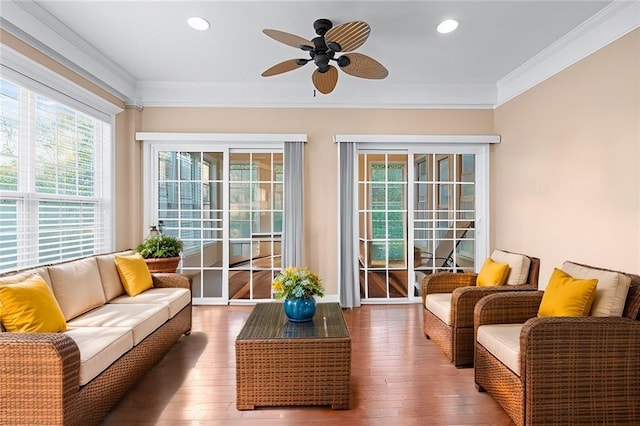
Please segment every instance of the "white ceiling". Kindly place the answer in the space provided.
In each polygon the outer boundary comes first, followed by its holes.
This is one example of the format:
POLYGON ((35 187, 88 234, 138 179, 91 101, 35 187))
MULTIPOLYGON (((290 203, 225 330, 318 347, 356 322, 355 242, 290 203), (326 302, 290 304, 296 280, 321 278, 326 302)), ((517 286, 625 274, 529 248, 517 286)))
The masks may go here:
POLYGON ((640 21, 639 2, 617 2, 595 0, 547 1, 324 1, 320 0, 270 1, 165 1, 23 1, 1 0, 2 28, 30 41, 105 86, 129 102, 143 105, 310 106, 493 107, 639 25, 640 21), (308 57, 306 53, 273 40, 262 33, 265 28, 277 29, 309 39, 315 37, 312 25, 316 18, 329 18, 336 24, 358 20, 366 21, 373 29, 366 43, 356 50, 380 61, 390 72, 385 80, 360 79, 340 72, 337 88, 329 95, 314 94, 311 76, 314 67, 312 63, 293 71, 267 78, 260 75, 268 67, 288 59, 308 57), (459 30, 447 35, 437 34, 435 27, 444 17, 460 20, 459 30), (186 19, 193 15, 203 16, 213 27, 204 33, 195 31, 186 26, 186 19))

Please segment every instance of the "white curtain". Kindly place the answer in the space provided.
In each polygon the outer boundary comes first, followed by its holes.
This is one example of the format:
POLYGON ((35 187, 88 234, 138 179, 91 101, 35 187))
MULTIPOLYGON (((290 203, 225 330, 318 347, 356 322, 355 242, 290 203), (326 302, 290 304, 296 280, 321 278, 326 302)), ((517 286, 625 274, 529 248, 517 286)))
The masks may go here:
POLYGON ((360 293, 360 287, 358 275, 357 253, 356 212, 354 206, 355 188, 357 184, 356 163, 355 164, 357 144, 353 142, 340 142, 339 147, 339 216, 339 277, 340 303, 343 308, 352 308, 361 306, 360 293))
POLYGON ((284 142, 284 210, 282 244, 282 267, 297 266, 303 265, 302 253, 303 215, 303 182, 304 142, 284 142))

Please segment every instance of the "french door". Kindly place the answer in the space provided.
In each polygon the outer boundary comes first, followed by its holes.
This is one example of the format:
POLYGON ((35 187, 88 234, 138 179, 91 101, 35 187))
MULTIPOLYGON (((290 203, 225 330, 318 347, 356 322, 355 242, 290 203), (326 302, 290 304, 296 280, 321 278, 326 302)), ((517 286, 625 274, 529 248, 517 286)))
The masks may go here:
POLYGON ((222 144, 180 144, 178 150, 175 143, 153 143, 145 151, 147 186, 151 192, 145 203, 145 216, 149 222, 146 226, 157 225, 161 232, 178 236, 185 244, 179 272, 192 278, 193 303, 200 304, 253 303, 257 300, 271 299, 271 282, 281 268, 281 240, 284 211, 283 197, 284 173, 282 145, 270 147, 233 147, 222 144))
POLYGON ((358 244, 360 296, 364 302, 384 302, 416 299, 420 296, 422 278, 426 275, 444 271, 462 272, 475 270, 477 263, 486 256, 486 204, 488 180, 485 148, 471 145, 465 146, 409 145, 405 147, 381 148, 379 144, 359 144, 357 158, 358 183, 357 188, 358 244))

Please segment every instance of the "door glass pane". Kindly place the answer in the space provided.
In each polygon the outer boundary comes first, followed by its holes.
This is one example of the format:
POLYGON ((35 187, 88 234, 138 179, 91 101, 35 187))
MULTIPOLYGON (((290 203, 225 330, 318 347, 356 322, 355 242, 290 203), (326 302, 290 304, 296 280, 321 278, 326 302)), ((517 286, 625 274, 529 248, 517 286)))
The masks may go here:
POLYGON ((180 272, 192 278, 193 297, 222 297, 223 251, 223 212, 221 203, 222 189, 223 152, 190 152, 160 151, 158 155, 158 224, 161 232, 177 236, 184 241, 184 249, 180 272))
POLYGON ((358 198, 360 278, 361 292, 364 298, 372 299, 403 298, 408 297, 407 262, 407 155, 360 154, 358 176, 360 177, 358 198))
POLYGON ((475 154, 414 154, 414 243, 414 269, 421 274, 428 274, 439 271, 474 271, 475 256, 475 154))
POLYGON ((283 209, 283 175, 282 153, 230 153, 229 212, 229 299, 271 299, 271 284, 275 275, 281 267, 280 258, 280 249, 283 209))

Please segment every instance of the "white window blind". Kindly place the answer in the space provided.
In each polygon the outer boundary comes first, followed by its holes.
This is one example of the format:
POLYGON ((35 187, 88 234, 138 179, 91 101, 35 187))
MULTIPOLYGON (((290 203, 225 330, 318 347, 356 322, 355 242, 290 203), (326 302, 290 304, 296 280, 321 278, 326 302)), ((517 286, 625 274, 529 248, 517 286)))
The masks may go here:
POLYGON ((107 251, 111 249, 111 179, 110 174, 112 145, 111 124, 9 81, 0 79, 0 272, 81 257, 107 251))

